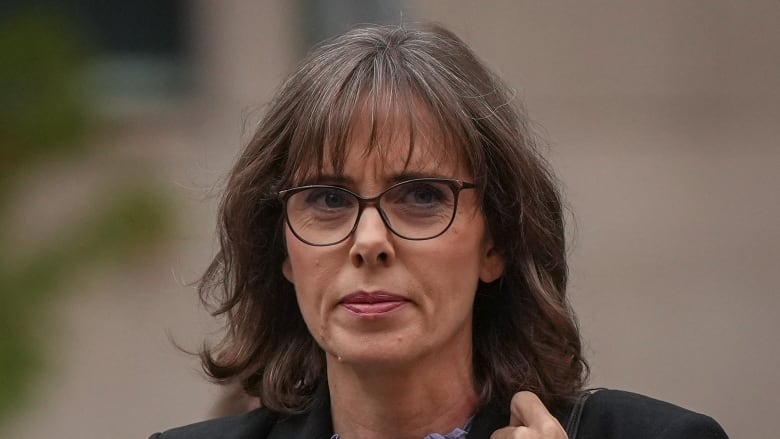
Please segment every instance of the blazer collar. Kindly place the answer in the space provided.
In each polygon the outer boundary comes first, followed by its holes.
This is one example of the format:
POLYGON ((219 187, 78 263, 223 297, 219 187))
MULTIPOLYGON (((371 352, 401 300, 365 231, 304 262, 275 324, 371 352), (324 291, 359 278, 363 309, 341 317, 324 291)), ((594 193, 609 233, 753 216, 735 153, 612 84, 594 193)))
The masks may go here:
MULTIPOLYGON (((318 387, 310 410, 303 414, 279 419, 267 439, 330 439, 334 433, 332 423, 329 392, 326 380, 322 381, 318 387)), ((503 408, 489 403, 479 409, 472 422, 470 431, 467 439, 488 439, 495 430, 507 426, 509 421, 508 408, 503 408)))
POLYGON ((288 417, 282 417, 277 421, 276 425, 267 439, 330 439, 334 433, 333 431, 330 407, 330 400, 328 388, 326 380, 322 380, 318 386, 313 399, 310 409, 305 413, 288 417))

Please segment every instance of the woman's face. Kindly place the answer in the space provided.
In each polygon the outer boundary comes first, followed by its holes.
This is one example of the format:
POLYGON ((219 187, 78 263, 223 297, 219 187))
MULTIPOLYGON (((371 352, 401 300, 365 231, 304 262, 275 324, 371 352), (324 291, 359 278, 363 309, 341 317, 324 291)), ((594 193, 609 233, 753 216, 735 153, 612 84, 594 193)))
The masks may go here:
MULTIPOLYGON (((366 206, 354 232, 348 239, 335 245, 319 247, 309 245, 296 238, 287 226, 285 231, 288 256, 283 265, 283 274, 295 287, 298 304, 309 330, 330 358, 357 366, 391 366, 410 365, 426 359, 469 358, 471 352, 472 310, 478 281, 491 282, 499 277, 503 270, 503 258, 493 250, 475 189, 461 191, 454 221, 444 234, 432 239, 419 241, 407 240, 395 235, 386 227, 374 206, 366 206)), ((369 117, 357 120, 352 134, 342 175, 332 176, 332 170, 325 169, 323 180, 315 183, 340 185, 363 196, 375 196, 395 182, 422 176, 451 178, 471 182, 471 176, 455 157, 455 153, 446 154, 431 136, 418 134, 413 152, 407 164, 409 129, 384 130, 394 134, 380 136, 377 148, 367 155, 366 151, 371 129, 369 117)))

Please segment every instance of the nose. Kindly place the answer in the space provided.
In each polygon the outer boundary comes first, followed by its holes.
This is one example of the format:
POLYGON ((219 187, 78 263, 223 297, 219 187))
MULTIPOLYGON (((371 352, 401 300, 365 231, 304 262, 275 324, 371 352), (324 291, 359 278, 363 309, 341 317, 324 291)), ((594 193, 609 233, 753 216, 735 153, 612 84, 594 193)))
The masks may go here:
POLYGON ((372 266, 388 266, 394 261, 395 255, 392 239, 392 233, 384 222, 378 209, 372 206, 368 206, 362 212, 352 238, 352 244, 350 250, 350 259, 353 265, 358 268, 365 265, 372 266))

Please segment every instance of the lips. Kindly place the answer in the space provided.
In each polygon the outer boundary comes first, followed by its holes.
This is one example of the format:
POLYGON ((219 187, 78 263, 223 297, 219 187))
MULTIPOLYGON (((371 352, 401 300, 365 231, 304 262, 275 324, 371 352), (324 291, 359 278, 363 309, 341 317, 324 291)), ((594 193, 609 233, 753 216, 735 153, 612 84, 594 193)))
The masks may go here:
POLYGON ((340 301, 340 305, 355 314, 362 316, 376 316, 388 313, 404 305, 408 301, 400 296, 384 292, 376 292, 372 293, 364 292, 357 292, 349 295, 340 301))

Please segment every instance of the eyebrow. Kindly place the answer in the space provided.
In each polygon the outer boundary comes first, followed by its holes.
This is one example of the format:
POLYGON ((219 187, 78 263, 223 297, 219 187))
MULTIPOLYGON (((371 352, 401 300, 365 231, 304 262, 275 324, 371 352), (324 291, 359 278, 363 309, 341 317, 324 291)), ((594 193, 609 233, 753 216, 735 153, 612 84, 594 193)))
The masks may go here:
MULTIPOLYGON (((402 173, 393 174, 385 178, 387 185, 391 185, 405 181, 423 178, 439 178, 450 179, 455 177, 443 175, 435 172, 400 172, 402 173)), ((355 186, 356 180, 349 176, 341 174, 322 174, 314 181, 305 183, 308 184, 319 184, 336 185, 350 187, 355 186)))
POLYGON ((354 184, 355 180, 350 177, 345 175, 327 174, 322 174, 314 181, 308 182, 305 184, 326 184, 333 185, 350 186, 354 184))
POLYGON ((426 178, 455 178, 451 176, 445 176, 441 174, 434 172, 404 172, 397 174, 391 175, 388 179, 388 183, 393 184, 415 179, 426 178))

